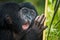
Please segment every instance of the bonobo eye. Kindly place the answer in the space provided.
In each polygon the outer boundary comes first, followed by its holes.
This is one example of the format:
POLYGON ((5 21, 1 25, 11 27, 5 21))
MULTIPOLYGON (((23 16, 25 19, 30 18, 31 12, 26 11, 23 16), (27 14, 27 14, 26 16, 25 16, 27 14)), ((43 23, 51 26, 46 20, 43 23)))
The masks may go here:
POLYGON ((31 15, 35 16, 36 15, 34 11, 32 9, 30 12, 31 15))
POLYGON ((25 7, 24 6, 21 10, 24 15, 29 13, 29 9, 25 7))
POLYGON ((29 13, 28 12, 28 10, 27 9, 23 9, 22 13, 23 12, 25 14, 29 13))
POLYGON ((36 14, 36 13, 33 9, 29 9, 29 8, 24 7, 20 9, 20 13, 26 16, 29 15, 27 16, 35 18, 36 14))
POLYGON ((33 11, 30 11, 31 14, 34 15, 33 11))
POLYGON ((31 9, 30 14, 35 17, 36 16, 36 12, 35 11, 31 9))

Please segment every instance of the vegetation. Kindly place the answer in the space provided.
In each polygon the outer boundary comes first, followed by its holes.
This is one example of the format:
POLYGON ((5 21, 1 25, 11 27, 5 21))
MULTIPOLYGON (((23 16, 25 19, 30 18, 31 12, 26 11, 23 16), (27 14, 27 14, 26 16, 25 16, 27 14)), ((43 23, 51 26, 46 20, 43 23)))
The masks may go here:
POLYGON ((49 0, 48 3, 48 10, 46 22, 47 22, 48 27, 46 31, 46 37, 47 35, 46 39, 49 40, 60 40, 60 4, 58 4, 60 1, 60 0, 53 0, 55 1, 49 0))

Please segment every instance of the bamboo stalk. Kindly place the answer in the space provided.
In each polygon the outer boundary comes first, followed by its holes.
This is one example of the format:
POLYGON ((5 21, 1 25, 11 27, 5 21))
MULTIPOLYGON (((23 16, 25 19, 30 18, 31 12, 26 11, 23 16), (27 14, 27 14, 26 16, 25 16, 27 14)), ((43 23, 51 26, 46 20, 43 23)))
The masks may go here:
MULTIPOLYGON (((45 18, 47 16, 48 6, 48 0, 45 0, 45 18)), ((43 33, 43 40, 46 40, 46 34, 45 36, 46 30, 44 30, 43 33)), ((46 20, 44 23, 44 26, 46 26, 46 20)))

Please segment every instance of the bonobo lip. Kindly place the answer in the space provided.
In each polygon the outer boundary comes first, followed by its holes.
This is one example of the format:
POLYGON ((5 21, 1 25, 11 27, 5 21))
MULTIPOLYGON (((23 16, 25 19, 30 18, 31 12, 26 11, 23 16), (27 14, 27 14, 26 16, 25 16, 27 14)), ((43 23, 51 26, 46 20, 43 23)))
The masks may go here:
POLYGON ((30 24, 28 23, 30 22, 25 22, 22 26, 23 31, 24 30, 27 30, 28 29, 30 24))

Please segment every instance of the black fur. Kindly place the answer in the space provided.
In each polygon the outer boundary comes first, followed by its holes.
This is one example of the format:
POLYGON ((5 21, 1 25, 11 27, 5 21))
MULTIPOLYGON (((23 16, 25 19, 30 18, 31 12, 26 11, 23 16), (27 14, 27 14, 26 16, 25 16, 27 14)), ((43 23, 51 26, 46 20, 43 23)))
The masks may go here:
POLYGON ((3 3, 0 7, 0 40, 13 40, 13 32, 18 33, 16 32, 20 31, 19 27, 20 29, 20 24, 18 16, 19 6, 17 3, 13 3, 11 2, 9 3, 3 3))
POLYGON ((32 22, 28 30, 23 32, 22 31, 22 27, 21 29, 22 25, 22 20, 19 15, 19 12, 21 8, 26 7, 30 9, 31 9, 35 10, 36 14, 36 17, 38 15, 36 10, 34 6, 30 3, 20 3, 19 5, 16 3, 9 2, 11 3, 7 2, 9 3, 3 3, 0 7, 0 40, 39 40, 38 35, 35 31, 36 30, 30 29, 32 26, 34 22, 32 20, 32 22))

